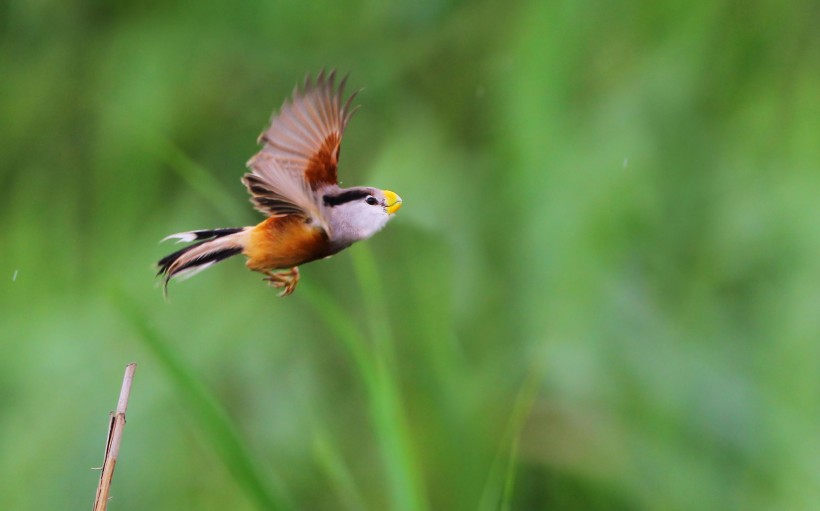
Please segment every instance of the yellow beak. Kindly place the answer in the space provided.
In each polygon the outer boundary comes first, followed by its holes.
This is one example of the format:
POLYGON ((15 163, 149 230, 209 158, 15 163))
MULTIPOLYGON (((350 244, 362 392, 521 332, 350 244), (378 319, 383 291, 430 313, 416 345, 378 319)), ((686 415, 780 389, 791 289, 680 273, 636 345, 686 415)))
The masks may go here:
POLYGON ((400 209, 402 203, 402 199, 397 194, 393 192, 388 190, 384 190, 385 204, 387 213, 391 215, 400 209))

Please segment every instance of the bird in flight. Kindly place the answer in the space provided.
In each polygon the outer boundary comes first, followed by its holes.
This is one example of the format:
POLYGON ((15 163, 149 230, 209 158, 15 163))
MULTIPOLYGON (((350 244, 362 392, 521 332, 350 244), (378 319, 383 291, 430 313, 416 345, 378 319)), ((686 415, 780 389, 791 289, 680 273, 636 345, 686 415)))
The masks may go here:
POLYGON ((161 259, 158 263, 158 276, 162 276, 165 292, 171 279, 190 276, 234 255, 244 254, 248 269, 262 273, 271 285, 282 290, 280 296, 292 294, 299 280, 299 265, 336 254, 356 242, 367 239, 383 228, 401 206, 402 199, 392 191, 369 187, 341 188, 338 184, 337 171, 341 140, 345 129, 356 108, 350 108, 355 92, 345 100, 343 94, 346 77, 337 85, 335 71, 321 71, 314 81, 308 75, 302 87, 295 88, 291 99, 286 101, 259 138, 263 148, 246 163, 249 170, 242 178, 256 209, 268 217, 255 226, 199 230, 173 234, 162 240, 175 239, 179 242, 196 242, 161 259))

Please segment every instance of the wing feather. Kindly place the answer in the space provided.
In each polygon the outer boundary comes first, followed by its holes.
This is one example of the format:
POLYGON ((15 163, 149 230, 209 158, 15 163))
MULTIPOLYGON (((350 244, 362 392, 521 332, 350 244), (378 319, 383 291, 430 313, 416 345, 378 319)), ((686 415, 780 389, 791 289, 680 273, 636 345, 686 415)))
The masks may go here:
POLYGON ((287 171, 299 174, 308 182, 313 191, 325 186, 337 184, 339 150, 344 130, 355 109, 350 107, 356 92, 343 101, 343 93, 346 77, 336 86, 336 71, 327 72, 321 71, 314 82, 309 75, 301 88, 297 87, 294 91, 291 99, 283 104, 278 114, 274 115, 269 126, 259 137, 259 142, 265 144, 259 153, 271 156, 287 171))
POLYGON ((286 216, 290 215, 302 217, 306 221, 322 228, 330 235, 329 227, 323 214, 318 195, 301 175, 296 174, 282 167, 275 158, 264 152, 260 152, 251 159, 248 163, 251 172, 244 175, 242 180, 251 195, 251 201, 255 204, 256 209, 271 216, 286 216))

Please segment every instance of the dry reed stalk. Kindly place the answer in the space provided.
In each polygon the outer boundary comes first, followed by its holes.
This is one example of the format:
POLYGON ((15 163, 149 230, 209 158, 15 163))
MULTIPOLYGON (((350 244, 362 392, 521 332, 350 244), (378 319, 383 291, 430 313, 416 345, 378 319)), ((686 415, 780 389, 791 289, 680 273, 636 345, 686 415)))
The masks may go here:
POLYGON ((117 461, 125 420, 125 416, 136 366, 136 363, 130 363, 126 367, 116 412, 110 414, 110 420, 105 452, 105 456, 94 504, 93 511, 106 511, 114 469, 117 461))

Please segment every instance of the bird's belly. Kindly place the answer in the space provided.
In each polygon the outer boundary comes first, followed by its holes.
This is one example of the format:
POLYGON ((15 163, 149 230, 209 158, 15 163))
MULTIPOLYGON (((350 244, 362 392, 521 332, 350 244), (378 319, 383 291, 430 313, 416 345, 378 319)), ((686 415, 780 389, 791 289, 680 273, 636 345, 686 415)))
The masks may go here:
POLYGON ((336 253, 332 249, 324 231, 306 223, 301 218, 293 217, 271 217, 254 227, 250 234, 249 241, 243 252, 248 258, 246 264, 248 268, 257 271, 263 271, 296 266, 336 253))

